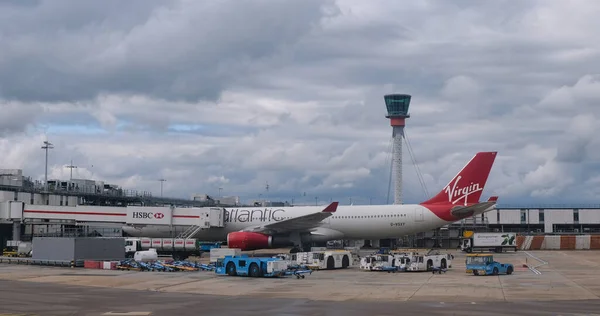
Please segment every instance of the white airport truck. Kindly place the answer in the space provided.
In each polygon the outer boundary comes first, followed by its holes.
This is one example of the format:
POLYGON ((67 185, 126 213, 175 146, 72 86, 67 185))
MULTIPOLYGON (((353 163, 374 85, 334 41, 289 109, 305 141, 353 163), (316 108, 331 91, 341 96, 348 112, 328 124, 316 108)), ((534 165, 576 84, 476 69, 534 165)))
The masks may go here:
POLYGON ((410 263, 407 264, 406 271, 432 271, 435 269, 446 269, 451 268, 452 264, 453 255, 449 254, 443 254, 438 250, 432 249, 426 254, 412 253, 411 255, 410 263))
POLYGON ((290 262, 300 265, 304 265, 311 269, 318 270, 347 268, 353 265, 353 257, 351 252, 347 250, 324 250, 326 251, 303 252, 294 253, 291 256, 290 262))
POLYGON ((516 237, 516 233, 492 232, 474 232, 471 236, 462 238, 460 245, 462 251, 469 253, 476 251, 486 251, 503 252, 510 249, 511 250, 517 251, 516 237))

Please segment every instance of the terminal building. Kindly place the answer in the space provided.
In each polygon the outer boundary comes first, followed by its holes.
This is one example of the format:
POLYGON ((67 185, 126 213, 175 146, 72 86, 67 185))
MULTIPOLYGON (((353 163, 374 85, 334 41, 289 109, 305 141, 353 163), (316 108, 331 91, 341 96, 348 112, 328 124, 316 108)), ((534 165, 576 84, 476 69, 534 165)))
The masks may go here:
MULTIPOLYGON (((225 197, 219 198, 204 194, 196 194, 189 199, 183 199, 155 196, 151 192, 125 189, 117 185, 89 179, 73 179, 69 180, 48 179, 48 188, 40 181, 35 181, 28 177, 24 176, 22 169, 0 169, 0 202, 17 201, 32 205, 67 206, 86 205, 109 206, 164 206, 187 207, 234 206, 239 204, 239 197, 225 197)), ((21 240, 27 241, 36 236, 74 237, 79 236, 122 236, 121 225, 98 225, 76 226, 66 221, 64 223, 55 221, 41 220, 23 225, 21 232, 21 240)), ((3 248, 7 240, 11 240, 13 227, 11 222, 0 219, 0 241, 3 248)))
POLYGON ((504 205, 499 204, 496 209, 476 217, 465 219, 447 226, 436 232, 426 232, 413 236, 407 236, 402 240, 404 244, 419 247, 432 247, 437 244, 443 248, 458 248, 460 236, 464 230, 483 232, 513 232, 525 235, 547 234, 600 234, 600 205, 504 205))

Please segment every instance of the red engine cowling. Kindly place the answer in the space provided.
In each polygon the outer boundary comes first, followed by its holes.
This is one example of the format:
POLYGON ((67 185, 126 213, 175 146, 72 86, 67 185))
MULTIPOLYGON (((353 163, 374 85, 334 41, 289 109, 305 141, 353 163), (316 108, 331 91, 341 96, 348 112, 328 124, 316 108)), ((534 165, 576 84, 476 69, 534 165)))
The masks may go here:
POLYGON ((260 233, 252 232, 232 232, 227 235, 227 240, 228 248, 238 248, 244 251, 251 250, 266 249, 272 247, 272 236, 266 235, 260 233))

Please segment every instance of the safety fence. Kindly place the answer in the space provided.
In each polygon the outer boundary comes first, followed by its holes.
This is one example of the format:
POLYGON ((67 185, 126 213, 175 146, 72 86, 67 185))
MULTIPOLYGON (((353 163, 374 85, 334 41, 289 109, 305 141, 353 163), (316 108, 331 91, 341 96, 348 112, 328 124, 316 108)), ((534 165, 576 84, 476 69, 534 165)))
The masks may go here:
POLYGON ((600 250, 600 235, 548 235, 544 236, 537 235, 535 236, 517 236, 517 245, 519 250, 600 250))

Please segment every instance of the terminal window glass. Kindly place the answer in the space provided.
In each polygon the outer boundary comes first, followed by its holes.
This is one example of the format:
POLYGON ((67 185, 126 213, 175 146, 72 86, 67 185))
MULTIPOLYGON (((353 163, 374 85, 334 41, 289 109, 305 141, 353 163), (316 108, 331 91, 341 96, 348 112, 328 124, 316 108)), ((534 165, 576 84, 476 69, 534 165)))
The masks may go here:
POLYGON ((407 95, 388 95, 384 97, 385 101, 387 110, 389 115, 405 115, 407 114, 411 99, 411 96, 407 95))
POLYGON ((539 223, 544 223, 544 209, 539 209, 539 223))
POLYGON ((526 211, 525 209, 521 209, 521 222, 524 223, 526 222, 526 211))
POLYGON ((573 218, 574 222, 579 222, 579 209, 574 209, 573 212, 573 218))

